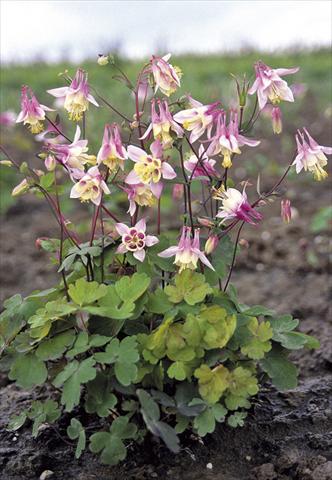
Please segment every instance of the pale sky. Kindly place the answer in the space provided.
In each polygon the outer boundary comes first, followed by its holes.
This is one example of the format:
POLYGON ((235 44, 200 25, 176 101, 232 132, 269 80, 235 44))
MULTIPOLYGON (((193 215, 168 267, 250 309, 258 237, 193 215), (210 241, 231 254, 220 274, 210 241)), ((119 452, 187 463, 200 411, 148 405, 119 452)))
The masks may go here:
POLYGON ((96 57, 98 53, 107 53, 117 45, 122 54, 133 58, 148 56, 156 50, 177 54, 185 52, 206 53, 234 50, 248 46, 265 50, 271 50, 293 46, 310 46, 331 45, 331 29, 332 19, 331 2, 327 0, 303 1, 265 1, 261 0, 243 1, 194 1, 190 0, 156 1, 59 1, 31 1, 1 0, 1 62, 28 62, 39 56, 51 61, 56 61, 62 58, 78 62, 87 57, 96 57))

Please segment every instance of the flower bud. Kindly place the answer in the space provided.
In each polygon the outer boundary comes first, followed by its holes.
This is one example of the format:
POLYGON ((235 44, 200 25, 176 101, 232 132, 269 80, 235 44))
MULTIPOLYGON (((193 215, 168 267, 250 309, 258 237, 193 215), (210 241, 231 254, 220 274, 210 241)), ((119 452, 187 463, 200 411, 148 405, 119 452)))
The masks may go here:
POLYGON ((48 155, 45 159, 45 166, 48 171, 54 171, 54 170, 56 166, 56 160, 54 156, 52 155, 48 155))
POLYGON ((207 255, 211 254, 217 247, 219 243, 219 240, 217 235, 213 234, 211 234, 208 238, 205 244, 204 250, 207 255))
POLYGON ((239 241, 239 245, 244 248, 248 249, 250 245, 247 239, 243 238, 242 237, 239 241))
POLYGON ((107 65, 109 62, 109 60, 108 55, 104 55, 100 54, 97 61, 98 65, 103 66, 107 65))
POLYGON ((204 227, 211 228, 214 226, 214 222, 208 218, 198 217, 197 218, 198 223, 204 227))
POLYGON ((285 223, 289 223, 291 219, 291 203, 289 199, 283 199, 281 202, 281 216, 283 220, 285 223))
POLYGON ((280 108, 278 106, 274 106, 272 109, 272 122, 273 132, 276 134, 280 134, 282 131, 282 116, 280 108))
POLYGON ((181 200, 183 196, 184 191, 183 186, 183 184, 174 184, 172 192, 172 196, 173 200, 181 200))
POLYGON ((13 165, 13 163, 9 160, 1 160, 0 163, 0 165, 6 166, 8 167, 12 167, 13 165))
POLYGON ((30 187, 26 179, 24 179, 13 189, 11 194, 13 197, 22 195, 28 191, 30 187))

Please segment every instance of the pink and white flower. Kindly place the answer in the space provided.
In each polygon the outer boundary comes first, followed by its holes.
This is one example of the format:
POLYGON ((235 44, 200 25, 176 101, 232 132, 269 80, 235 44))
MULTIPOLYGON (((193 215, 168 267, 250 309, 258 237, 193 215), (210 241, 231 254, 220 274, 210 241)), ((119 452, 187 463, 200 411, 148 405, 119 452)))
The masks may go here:
POLYGON ((222 206, 220 207, 219 212, 216 216, 219 218, 223 218, 221 224, 228 220, 238 219, 246 222, 251 224, 255 224, 262 219, 262 215, 253 208, 248 201, 247 195, 244 188, 242 193, 234 188, 229 188, 221 193, 219 198, 222 202, 222 206))
POLYGON ((151 62, 151 69, 155 84, 155 94, 159 88, 166 96, 169 96, 175 92, 181 85, 180 81, 181 73, 180 69, 178 67, 174 67, 168 62, 172 54, 168 54, 162 57, 152 56, 151 62))
POLYGON ((254 147, 260 144, 260 141, 247 138, 239 133, 238 114, 233 109, 230 113, 229 124, 226 126, 226 111, 219 114, 217 121, 216 132, 206 152, 208 156, 213 156, 220 153, 223 157, 222 167, 229 168, 232 166, 232 154, 241 154, 240 147, 247 145, 251 147, 254 147))
POLYGON ((93 166, 83 176, 72 188, 70 194, 70 198, 80 198, 82 202, 90 201, 96 205, 100 205, 102 198, 103 193, 110 194, 110 191, 103 178, 97 166, 93 166))
POLYGON ((97 160, 98 164, 102 163, 106 165, 111 171, 115 171, 119 167, 124 171, 124 162, 128 157, 126 150, 122 143, 120 132, 118 125, 115 123, 111 125, 107 124, 105 126, 102 145, 99 151, 97 156, 97 160))
POLYGON ((157 255, 163 258, 167 258, 175 256, 174 264, 179 267, 179 274, 185 269, 196 270, 198 260, 214 271, 214 268, 205 255, 200 249, 200 244, 199 235, 200 229, 195 229, 194 238, 191 238, 191 228, 184 225, 179 242, 177 246, 172 246, 161 252, 157 255))
POLYGON ((23 86, 21 90, 21 110, 16 120, 16 123, 28 124, 31 132, 34 134, 40 133, 44 128, 43 122, 45 119, 45 112, 48 111, 53 111, 53 110, 44 105, 40 104, 34 94, 32 90, 27 86, 23 86))
POLYGON ((162 192, 163 186, 161 179, 172 179, 176 177, 176 173, 170 164, 163 160, 163 153, 162 146, 159 140, 155 140, 151 145, 150 149, 152 154, 148 154, 140 148, 132 145, 128 146, 128 155, 131 160, 135 162, 134 168, 128 175, 125 180, 126 183, 130 185, 136 185, 142 183, 145 185, 149 185, 152 192, 159 199, 162 192))
POLYGON ((122 253, 132 252, 134 257, 141 262, 143 262, 146 254, 145 249, 146 247, 150 247, 154 245, 159 242, 158 237, 151 235, 146 235, 146 220, 143 218, 137 222, 135 226, 129 227, 122 223, 116 223, 115 227, 117 231, 122 237, 122 242, 117 249, 116 253, 122 253))
POLYGON ((285 101, 294 102, 294 98, 293 93, 286 81, 281 78, 283 76, 293 74, 299 71, 299 67, 287 69, 283 68, 273 69, 262 62, 262 61, 258 61, 255 65, 256 78, 254 83, 248 91, 250 95, 257 93, 260 110, 263 109, 269 99, 273 105, 279 104, 283 100, 285 101))
POLYGON ((281 202, 281 217, 285 223, 289 223, 291 219, 292 214, 291 209, 291 203, 289 199, 282 199, 281 202))
POLYGON ((151 131, 153 132, 153 136, 155 140, 159 140, 164 148, 162 149, 167 149, 171 147, 173 143, 173 139, 171 135, 172 130, 179 138, 183 137, 183 129, 174 121, 169 109, 168 105, 166 100, 162 101, 158 100, 157 105, 159 112, 157 112, 156 105, 156 101, 154 98, 151 102, 151 122, 145 133, 142 138, 143 139, 147 138, 151 131))
POLYGON ((85 171, 84 166, 87 164, 96 164, 96 156, 87 154, 88 150, 88 140, 80 140, 81 131, 79 126, 77 126, 75 136, 73 142, 70 144, 54 144, 51 140, 47 145, 58 161, 65 166, 69 172, 72 179, 78 179, 83 177, 85 171))
POLYGON ((205 150, 203 145, 200 145, 198 153, 199 154, 199 158, 193 153, 184 163, 185 168, 192 174, 192 178, 199 177, 206 177, 206 178, 218 176, 218 172, 214 168, 216 161, 208 157, 205 150))
POLYGON ((326 178, 328 174, 323 167, 327 165, 327 159, 325 154, 330 155, 332 154, 332 147, 321 146, 311 137, 306 128, 303 128, 303 134, 299 129, 296 135, 297 151, 297 155, 293 163, 296 169, 296 173, 300 173, 303 169, 312 173, 317 181, 320 181, 326 178))
POLYGON ((135 185, 128 185, 128 187, 121 187, 127 193, 129 204, 129 208, 127 212, 132 216, 134 215, 136 211, 137 205, 149 207, 153 206, 156 202, 156 198, 153 194, 149 186, 142 184, 135 185))
POLYGON ((69 113, 70 120, 77 121, 81 120, 84 112, 88 110, 89 106, 89 102, 98 107, 99 105, 93 96, 89 93, 90 91, 89 85, 87 79, 87 74, 82 69, 78 69, 74 78, 69 86, 47 90, 48 93, 57 98, 64 98, 64 107, 69 113))
POLYGON ((184 129, 190 131, 190 142, 193 143, 198 139, 207 131, 207 137, 210 138, 213 125, 216 118, 220 115, 220 111, 216 108, 221 102, 216 102, 208 105, 204 105, 200 102, 188 96, 189 103, 193 108, 183 110, 175 114, 173 118, 177 122, 183 125, 184 129))

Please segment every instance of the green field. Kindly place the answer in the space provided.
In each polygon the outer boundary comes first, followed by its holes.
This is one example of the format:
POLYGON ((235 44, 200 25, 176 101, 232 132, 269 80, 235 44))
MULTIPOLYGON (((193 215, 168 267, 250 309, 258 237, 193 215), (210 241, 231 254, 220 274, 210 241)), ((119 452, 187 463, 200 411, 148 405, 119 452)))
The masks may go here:
MULTIPOLYGON (((229 74, 240 75, 246 72, 247 78, 253 78, 253 63, 259 58, 273 67, 283 67, 300 66, 300 72, 294 76, 288 77, 290 83, 305 83, 307 91, 305 97, 293 105, 285 104, 283 108, 286 135, 283 139, 282 148, 290 149, 291 139, 287 140, 287 131, 292 136, 294 132, 292 125, 302 126, 306 117, 308 126, 312 122, 319 122, 325 117, 331 114, 331 82, 332 62, 329 50, 325 49, 316 51, 300 52, 289 52, 275 55, 249 52, 242 52, 236 55, 206 56, 185 56, 172 58, 172 63, 179 66, 183 72, 182 85, 179 95, 188 93, 203 102, 220 100, 226 108, 235 94, 234 82, 229 74)), ((1 78, 1 112, 10 109, 18 113, 20 106, 20 88, 22 84, 27 84, 33 89, 41 103, 52 106, 54 98, 45 92, 49 89, 61 86, 65 83, 57 74, 66 70, 73 76, 77 67, 81 66, 88 71, 90 83, 108 100, 127 115, 132 115, 134 106, 132 94, 123 84, 112 78, 117 73, 113 65, 102 67, 90 61, 78 66, 64 63, 53 65, 39 63, 22 66, 3 66, 1 78)), ((100 144, 104 123, 119 120, 106 106, 98 109, 92 106, 87 117, 87 137, 89 141, 91 153, 95 153, 100 144)), ((21 125, 9 131, 4 130, 1 141, 21 160, 33 156, 36 149, 30 136, 21 125)), ((10 202, 9 191, 13 183, 12 173, 1 171, 1 187, 2 193, 1 210, 6 209, 10 202)), ((133 81, 143 63, 132 62, 117 59, 117 63, 133 81)), ((61 119, 68 129, 69 136, 73 136, 74 126, 67 121, 65 112, 61 111, 61 119)), ((266 132, 270 132, 270 125, 266 125, 266 132)))

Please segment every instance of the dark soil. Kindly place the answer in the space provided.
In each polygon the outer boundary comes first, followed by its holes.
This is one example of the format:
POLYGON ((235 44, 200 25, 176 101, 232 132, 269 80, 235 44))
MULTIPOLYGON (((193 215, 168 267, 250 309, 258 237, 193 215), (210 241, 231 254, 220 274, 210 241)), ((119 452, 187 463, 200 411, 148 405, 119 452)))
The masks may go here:
MULTIPOLYGON (((310 189, 303 185, 293 192, 299 214, 288 227, 279 220, 279 200, 272 207, 273 215, 258 229, 246 228, 242 235, 249 243, 249 248, 242 249, 232 281, 238 288, 241 300, 249 304, 263 304, 281 313, 291 313, 301 320, 300 330, 318 336, 322 347, 315 352, 305 351, 293 355, 301 371, 299 388, 282 394, 267 386, 256 399, 243 428, 233 429, 221 424, 215 433, 200 441, 193 437, 184 439, 182 452, 176 457, 154 440, 150 440, 140 447, 129 447, 129 454, 125 464, 112 468, 103 466, 87 451, 80 460, 75 460, 72 446, 65 443, 60 437, 66 426, 65 418, 56 430, 49 427, 42 431, 37 439, 33 440, 28 427, 15 434, 8 432, 4 428, 9 416, 16 413, 38 393, 21 392, 14 385, 5 383, 1 391, 0 438, 0 480, 16 480, 46 478, 57 480, 111 480, 152 479, 193 480, 197 479, 236 480, 287 480, 332 480, 332 333, 329 303, 331 288, 329 273, 329 243, 327 230, 313 236, 308 226, 313 215, 321 207, 331 202, 330 186, 310 183, 310 189)), ((34 288, 47 288, 55 279, 54 270, 43 263, 43 254, 34 247, 35 237, 56 235, 56 226, 48 210, 37 201, 29 199, 22 201, 9 211, 2 223, 1 299, 18 292, 27 294, 34 288)))

